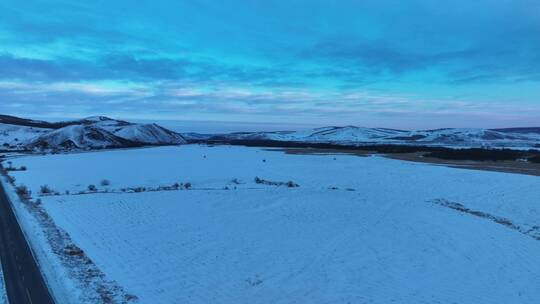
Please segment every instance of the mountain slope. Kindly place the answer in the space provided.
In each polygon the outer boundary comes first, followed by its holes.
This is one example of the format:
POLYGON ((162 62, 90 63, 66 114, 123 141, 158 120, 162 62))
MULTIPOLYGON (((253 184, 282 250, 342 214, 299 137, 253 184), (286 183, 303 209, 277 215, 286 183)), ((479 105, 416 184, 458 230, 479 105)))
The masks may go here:
POLYGON ((8 125, 19 126, 30 127, 50 129, 54 129, 62 127, 66 125, 65 123, 53 123, 37 120, 26 119, 8 115, 0 115, 0 123, 8 125))
POLYGON ((148 145, 173 145, 186 143, 185 139, 179 134, 155 124, 140 124, 117 120, 102 116, 95 116, 82 119, 52 123, 27 119, 4 115, 0 115, 0 144, 4 150, 27 150, 31 149, 44 150, 98 149, 105 148, 111 148, 132 147, 148 145))
POLYGON ((114 134, 119 137, 133 141, 146 144, 158 145, 169 144, 179 144, 186 143, 186 140, 179 134, 164 128, 156 124, 129 124, 131 125, 122 126, 115 129, 114 134))
POLYGON ((141 144, 134 141, 124 139, 96 126, 86 125, 71 125, 47 133, 40 136, 31 142, 29 146, 32 148, 49 149, 93 149, 110 148, 129 147, 140 146, 141 144))
POLYGON ((0 149, 9 150, 19 150, 24 149, 29 142, 33 140, 37 137, 41 135, 51 131, 51 129, 40 128, 28 126, 0 123, 0 149))

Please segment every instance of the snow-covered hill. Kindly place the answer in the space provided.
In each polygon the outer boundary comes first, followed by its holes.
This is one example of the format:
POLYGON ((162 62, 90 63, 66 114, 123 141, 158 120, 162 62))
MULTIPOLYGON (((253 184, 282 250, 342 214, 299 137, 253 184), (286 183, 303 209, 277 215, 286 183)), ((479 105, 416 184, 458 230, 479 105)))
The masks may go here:
POLYGON ((112 131, 116 136, 133 141, 146 144, 160 145, 171 144, 179 144, 186 143, 182 136, 174 132, 164 128, 156 124, 130 124, 125 126, 115 127, 112 131))
POLYGON ((25 126, 17 125, 10 124, 0 123, 0 149, 5 150, 17 150, 24 149, 29 142, 33 140, 39 136, 46 133, 50 131, 50 129, 41 128, 25 126))
POLYGON ((140 124, 98 116, 88 117, 83 119, 51 123, 4 115, 0 115, 0 150, 48 149, 52 150, 113 148, 152 145, 172 145, 204 141, 229 141, 233 140, 248 141, 267 140, 293 142, 318 143, 325 143, 341 145, 367 145, 384 144, 452 147, 485 147, 523 149, 540 148, 540 128, 478 129, 453 128, 443 129, 410 131, 380 128, 370 128, 351 126, 338 127, 334 126, 297 131, 257 132, 240 132, 224 134, 204 134, 190 133, 180 134, 155 124, 140 124))
POLYGON ((156 124, 138 124, 109 118, 101 116, 89 117, 85 119, 52 123, 30 120, 9 116, 0 116, 0 144, 4 150, 26 150, 30 149, 47 150, 93 149, 131 147, 150 145, 169 145, 186 143, 185 139, 180 134, 164 128, 156 124))
POLYGON ((126 147, 141 146, 137 143, 117 136, 105 130, 93 125, 70 125, 41 135, 30 143, 30 147, 44 149, 90 149, 111 148, 126 147))
MULTIPOLYGON (((301 131, 261 132, 246 132, 214 135, 204 137, 210 140, 266 140, 340 144, 349 145, 388 144, 437 146, 454 147, 495 147, 522 148, 540 148, 540 128, 492 129, 465 129, 455 128, 431 130, 409 131, 379 128, 367 128, 351 126, 344 127, 327 127, 301 131)), ((191 134, 190 138, 198 139, 191 134)))
POLYGON ((418 131, 411 132, 411 136, 417 137, 416 142, 433 145, 470 146, 477 147, 475 146, 512 147, 533 147, 540 143, 540 132, 525 133, 501 130, 477 129, 442 129, 438 130, 418 131))

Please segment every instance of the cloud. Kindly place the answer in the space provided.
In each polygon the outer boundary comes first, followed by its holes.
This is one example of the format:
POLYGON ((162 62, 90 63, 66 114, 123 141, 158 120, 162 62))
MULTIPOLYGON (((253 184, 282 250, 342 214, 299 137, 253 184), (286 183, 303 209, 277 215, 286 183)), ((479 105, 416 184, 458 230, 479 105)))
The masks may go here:
POLYGON ((436 50, 412 49, 405 48, 399 45, 381 41, 358 41, 342 38, 323 41, 300 53, 297 59, 306 58, 323 64, 321 70, 317 72, 324 76, 339 78, 348 82, 365 83, 384 81, 392 79, 406 79, 407 76, 425 72, 432 72, 429 77, 433 77, 433 71, 443 81, 452 84, 461 84, 475 82, 502 81, 519 79, 524 80, 536 80, 540 74, 540 37, 537 46, 531 46, 525 54, 519 54, 509 45, 503 45, 498 48, 482 46, 478 46, 464 49, 440 51, 436 50))
POLYGON ((536 112, 525 113, 525 106, 537 106, 540 99, 540 20, 537 0, 498 1, 486 0, 436 3, 427 0, 395 1, 342 1, 338 4, 303 0, 286 3, 267 1, 200 2, 162 0, 133 2, 121 1, 76 2, 63 0, 29 3, 23 1, 7 0, 0 7, 0 110, 9 111, 26 104, 39 107, 41 111, 98 114, 107 111, 120 114, 168 116, 176 114, 225 120, 236 119, 296 120, 310 122, 354 120, 398 119, 401 112, 422 121, 421 115, 454 115, 474 113, 482 109, 496 117, 503 111, 529 116, 536 112))
POLYGON ((262 67, 242 65, 228 65, 213 61, 194 61, 186 59, 156 58, 138 58, 134 55, 122 54, 109 55, 90 61, 64 58, 55 60, 23 58, 5 54, 0 56, 0 79, 8 80, 13 79, 24 80, 32 82, 41 81, 45 82, 103 80, 145 81, 162 81, 181 80, 204 83, 212 82, 217 83, 225 81, 256 85, 282 84, 281 85, 301 84, 300 82, 287 79, 302 76, 297 72, 284 70, 273 67, 262 67))

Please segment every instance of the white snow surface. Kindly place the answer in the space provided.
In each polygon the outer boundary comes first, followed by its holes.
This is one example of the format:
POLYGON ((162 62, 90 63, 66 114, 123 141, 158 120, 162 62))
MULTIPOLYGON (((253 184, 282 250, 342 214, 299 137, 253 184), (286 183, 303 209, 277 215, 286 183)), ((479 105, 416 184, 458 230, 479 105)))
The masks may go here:
POLYGON ((141 303, 537 303, 540 296, 540 241, 492 221, 433 204, 433 200, 442 199, 463 204, 469 208, 509 219, 518 225, 540 226, 540 178, 531 176, 450 168, 381 158, 344 155, 293 155, 247 147, 186 145, 178 147, 166 147, 59 155, 33 156, 12 159, 15 166, 28 166, 28 172, 13 172, 18 184, 25 184, 36 194, 40 185, 47 184, 56 191, 76 193, 91 184, 112 191, 127 187, 170 185, 175 182, 192 182, 193 190, 132 193, 106 193, 42 197, 43 205, 58 226, 64 229, 108 277, 139 297, 141 303), (255 184, 254 176, 273 181, 293 181, 299 184, 298 189, 255 184), (99 186, 102 179, 111 180, 110 186, 99 186), (235 178, 242 184, 232 183, 235 178))

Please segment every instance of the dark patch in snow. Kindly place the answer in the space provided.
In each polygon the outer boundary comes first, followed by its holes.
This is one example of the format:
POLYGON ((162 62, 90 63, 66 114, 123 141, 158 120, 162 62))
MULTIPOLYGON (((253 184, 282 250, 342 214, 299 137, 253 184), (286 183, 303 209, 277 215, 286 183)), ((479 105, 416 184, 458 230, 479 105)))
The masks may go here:
POLYGON ((497 216, 484 212, 470 209, 465 206, 461 203, 453 202, 443 199, 436 199, 432 201, 432 203, 458 211, 464 213, 478 217, 483 218, 517 231, 523 234, 533 238, 540 241, 540 226, 536 225, 531 226, 527 225, 520 225, 514 222, 509 219, 503 217, 497 216))

